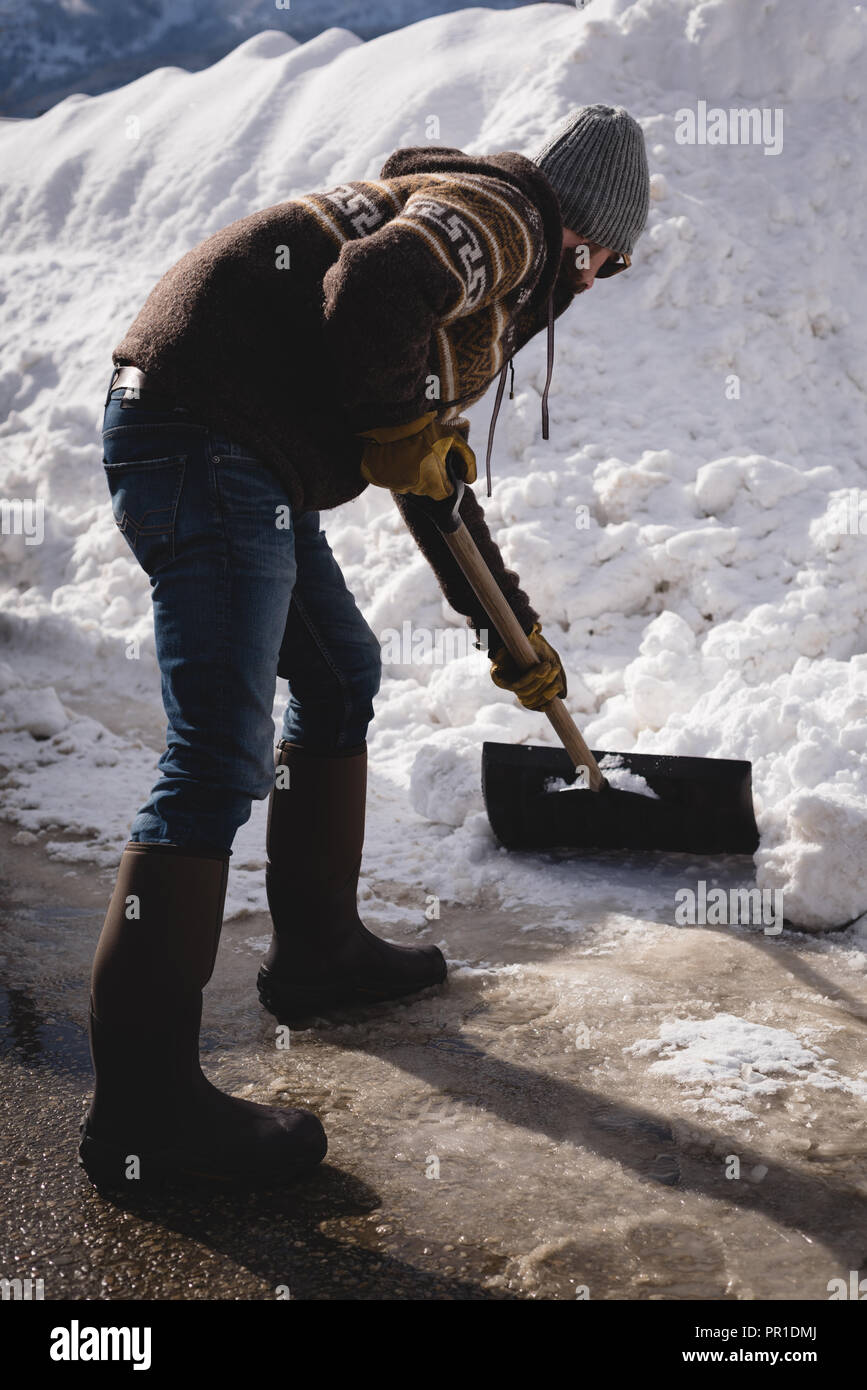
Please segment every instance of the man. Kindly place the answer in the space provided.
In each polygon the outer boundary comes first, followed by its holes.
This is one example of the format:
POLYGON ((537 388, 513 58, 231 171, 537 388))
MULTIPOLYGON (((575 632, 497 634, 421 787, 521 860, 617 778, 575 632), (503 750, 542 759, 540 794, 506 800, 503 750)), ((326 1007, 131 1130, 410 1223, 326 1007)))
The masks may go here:
MULTIPOLYGON (((291 1023, 348 1004, 406 996, 445 979, 446 963, 436 947, 401 947, 375 938, 357 918, 356 890, 363 843, 367 731, 380 678, 379 644, 355 605, 319 525, 319 513, 356 497, 369 484, 390 489, 449 601, 488 642, 493 679, 533 709, 567 690, 561 665, 514 573, 507 571, 472 491, 465 490, 461 514, 541 660, 527 673, 516 669, 432 522, 410 510, 407 494, 448 495, 446 459, 451 451, 472 483, 477 471, 461 409, 480 398, 499 372, 496 414, 510 357, 547 325, 548 376, 541 406, 545 438, 555 318, 598 277, 624 269, 648 213, 648 176, 642 131, 624 110, 592 105, 568 115, 532 159, 513 152, 478 158, 450 148, 416 147, 395 151, 377 179, 353 181, 254 213, 207 238, 165 272, 115 351, 105 413, 104 462, 116 522, 150 580, 168 731, 157 782, 133 822, 94 962, 90 1028, 97 1087, 80 1144, 83 1164, 95 1183, 115 1184, 185 1173, 268 1182, 302 1173, 322 1160, 327 1144, 319 1121, 307 1112, 259 1106, 226 1096, 204 1079, 197 1057, 202 990, 214 969, 233 834, 248 819, 252 800, 269 794, 267 888, 275 935, 258 979, 261 999, 279 1020, 291 1023), (274 769, 271 712, 277 675, 288 678, 290 696, 274 769)), ((489 486, 493 420, 486 454, 489 486)))

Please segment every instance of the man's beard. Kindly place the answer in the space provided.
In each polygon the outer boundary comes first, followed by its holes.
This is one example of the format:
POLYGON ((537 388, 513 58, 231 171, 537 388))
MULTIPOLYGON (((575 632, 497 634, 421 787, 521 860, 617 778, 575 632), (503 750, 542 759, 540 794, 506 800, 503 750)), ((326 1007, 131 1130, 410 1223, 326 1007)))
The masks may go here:
POLYGON ((581 279, 582 272, 575 265, 574 259, 568 252, 562 257, 559 275, 568 286, 571 292, 576 295, 584 292, 590 287, 581 279))

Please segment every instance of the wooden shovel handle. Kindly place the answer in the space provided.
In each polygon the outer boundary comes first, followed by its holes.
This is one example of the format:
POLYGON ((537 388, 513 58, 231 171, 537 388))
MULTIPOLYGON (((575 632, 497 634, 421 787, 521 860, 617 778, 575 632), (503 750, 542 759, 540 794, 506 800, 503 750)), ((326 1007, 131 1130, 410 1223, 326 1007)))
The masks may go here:
MULTIPOLYGON (((496 629, 502 637, 507 649, 522 670, 528 669, 540 659, 490 572, 462 519, 456 529, 440 532, 496 629)), ((599 791, 605 784, 605 780, 593 755, 561 699, 555 698, 544 712, 576 767, 586 767, 590 790, 599 791)), ((458 520, 456 507, 454 515, 458 520)))

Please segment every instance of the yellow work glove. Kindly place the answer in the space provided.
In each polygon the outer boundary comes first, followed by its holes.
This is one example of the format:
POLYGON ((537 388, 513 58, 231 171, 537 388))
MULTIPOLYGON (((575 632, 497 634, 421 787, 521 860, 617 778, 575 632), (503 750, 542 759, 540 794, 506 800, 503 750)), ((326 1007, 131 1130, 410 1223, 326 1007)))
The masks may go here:
POLYGON ((512 691, 526 708, 543 711, 555 697, 564 697, 567 692, 566 677, 559 656, 542 635, 538 621, 527 635, 528 639, 540 658, 537 664, 522 672, 505 647, 501 647, 492 657, 491 678, 498 687, 512 691))
POLYGON ((472 449, 460 433, 436 421, 435 412, 431 411, 408 424, 367 429, 358 433, 366 442, 361 464, 361 473, 367 482, 401 493, 414 493, 441 500, 451 495, 453 489, 446 470, 446 458, 453 449, 463 461, 465 482, 471 483, 476 480, 475 458, 472 449))

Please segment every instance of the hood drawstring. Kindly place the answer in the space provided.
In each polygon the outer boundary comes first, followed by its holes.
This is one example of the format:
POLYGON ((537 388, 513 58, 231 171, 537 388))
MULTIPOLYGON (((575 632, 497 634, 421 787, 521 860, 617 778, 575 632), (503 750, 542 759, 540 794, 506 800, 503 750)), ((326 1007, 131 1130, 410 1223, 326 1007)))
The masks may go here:
POLYGON ((492 493, 491 482, 491 456, 496 422, 499 411, 505 384, 505 378, 511 358, 504 362, 500 373, 489 430, 486 455, 486 470, 487 496, 491 497, 492 493))
MULTIPOLYGON (((544 441, 549 439, 549 418, 547 400, 554 366, 554 308, 553 304, 554 292, 553 287, 547 301, 547 374, 542 396, 542 434, 544 441)), ((486 470, 487 496, 491 498, 491 457, 496 423, 499 412, 504 389, 506 372, 511 368, 510 399, 514 397, 514 373, 513 360, 511 356, 502 364, 489 430, 486 455, 486 470)))
POLYGON ((554 359, 554 293, 552 289, 548 299, 547 312, 547 371, 545 384, 542 396, 542 435, 544 440, 548 440, 549 436, 548 394, 553 371, 554 359))

